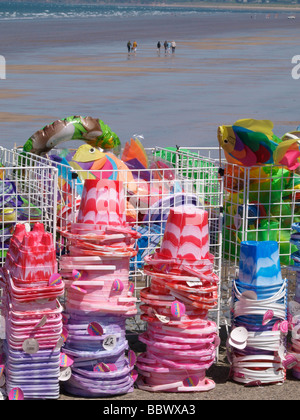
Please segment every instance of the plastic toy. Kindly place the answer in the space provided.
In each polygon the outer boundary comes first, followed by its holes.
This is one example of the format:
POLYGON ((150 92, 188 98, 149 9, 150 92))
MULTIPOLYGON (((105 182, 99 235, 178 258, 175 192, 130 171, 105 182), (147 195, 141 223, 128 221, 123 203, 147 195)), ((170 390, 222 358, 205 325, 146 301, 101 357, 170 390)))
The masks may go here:
POLYGON ((62 308, 57 298, 64 296, 64 284, 57 272, 56 255, 52 235, 44 231, 44 226, 40 223, 36 223, 31 231, 27 233, 24 224, 17 224, 10 242, 5 263, 1 271, 1 286, 3 290, 2 305, 2 313, 5 318, 6 330, 6 338, 4 348, 4 352, 6 360, 4 368, 6 380, 6 389, 9 399, 57 399, 59 395, 60 357, 60 341, 63 330, 62 317, 62 308))
POLYGON ((141 235, 130 227, 126 221, 123 182, 106 179, 85 179, 76 223, 71 223, 67 230, 60 231, 68 241, 69 254, 62 256, 60 263, 60 272, 66 286, 67 294, 65 303, 67 336, 64 349, 65 353, 74 360, 71 375, 64 383, 65 390, 75 395, 86 396, 101 396, 116 395, 133 391, 133 385, 136 378, 132 373, 135 360, 133 353, 125 354, 128 349, 128 343, 125 336, 125 318, 137 314, 136 298, 133 294, 129 280, 129 268, 130 258, 136 255, 135 240, 141 235))
POLYGON ((35 133, 28 139, 23 148, 23 152, 28 152, 36 154, 44 154, 51 150, 54 147, 66 141, 75 140, 81 140, 94 147, 100 147, 103 149, 119 149, 120 145, 120 141, 117 135, 101 120, 90 117, 73 116, 59 120, 57 120, 49 125, 47 125, 35 133))
POLYGON ((239 278, 233 282, 232 297, 232 328, 227 341, 228 358, 232 368, 232 380, 250 386, 254 386, 268 384, 283 383, 286 377, 287 353, 284 339, 288 331, 287 324, 287 290, 286 281, 282 279, 280 266, 278 244, 271 241, 246 241, 241 243, 241 253, 239 267, 239 278))
POLYGON ((258 165, 272 164, 285 166, 290 170, 295 170, 299 165, 299 159, 300 155, 298 139, 291 139, 283 141, 273 133, 273 123, 268 120, 241 119, 237 121, 231 126, 218 126, 218 140, 221 148, 223 148, 227 162, 241 165, 245 167, 250 167, 258 165))
POLYGON ((151 286, 140 290, 142 319, 148 322, 147 331, 139 336, 140 341, 146 344, 147 351, 138 357, 137 366, 140 376, 137 381, 137 386, 142 389, 154 392, 182 392, 207 391, 215 387, 214 382, 205 378, 205 370, 209 368, 213 362, 215 355, 217 332, 216 324, 206 319, 208 310, 217 304, 217 278, 212 271, 212 263, 213 257, 209 254, 208 237, 208 213, 193 206, 180 206, 171 209, 167 220, 163 238, 160 248, 152 255, 146 258, 146 265, 143 272, 151 277, 151 286), (208 279, 204 286, 198 276, 202 273, 208 279))

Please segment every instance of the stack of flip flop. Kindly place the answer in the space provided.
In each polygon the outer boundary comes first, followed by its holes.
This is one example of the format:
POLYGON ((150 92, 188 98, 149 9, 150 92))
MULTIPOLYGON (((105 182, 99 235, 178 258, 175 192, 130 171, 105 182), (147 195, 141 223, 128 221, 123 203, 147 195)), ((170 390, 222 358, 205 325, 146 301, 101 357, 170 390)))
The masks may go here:
POLYGON ((291 341, 289 346, 288 357, 289 355, 292 370, 292 374, 295 378, 300 379, 300 223, 295 222, 291 225, 293 231, 291 235, 290 242, 297 246, 298 250, 296 252, 292 253, 291 257, 293 260, 293 265, 289 267, 291 271, 295 271, 295 293, 294 300, 290 300, 288 306, 289 324, 289 328, 291 331, 291 341))
POLYGON ((143 272, 151 277, 151 286, 141 290, 141 304, 142 318, 148 322, 147 331, 139 336, 139 340, 146 344, 148 350, 138 357, 137 366, 139 374, 137 385, 140 389, 156 392, 162 391, 169 392, 181 392, 206 391, 215 388, 215 383, 206 377, 206 371, 213 363, 215 359, 215 350, 219 343, 216 324, 207 319, 208 311, 217 305, 218 278, 213 271, 213 257, 209 252, 208 219, 207 212, 192 206, 187 205, 171 208, 167 221, 161 248, 145 259, 146 263, 143 272))
POLYGON ((239 269, 239 278, 233 282, 232 311, 232 329, 227 342, 228 350, 228 358, 231 364, 231 376, 234 381, 250 386, 279 383, 283 383, 286 376, 286 369, 290 367, 290 361, 286 351, 286 336, 288 332, 287 309, 287 287, 286 280, 282 280, 277 241, 258 242, 254 241, 246 241, 241 243, 241 249, 239 269))
POLYGON ((6 389, 9 399, 57 399, 59 395, 60 359, 60 349, 62 341, 63 324, 62 319, 62 308, 58 299, 64 295, 64 285, 60 276, 57 271, 56 255, 52 235, 45 232, 42 224, 36 223, 31 232, 26 232, 25 225, 17 224, 13 235, 11 239, 5 264, 1 272, 1 285, 3 289, 3 315, 5 319, 6 338, 4 348, 6 362, 4 370, 6 382, 6 389))
POLYGON ((70 393, 82 396, 101 396, 122 394, 133 391, 134 377, 133 371, 135 360, 132 352, 128 350, 128 343, 125 337, 125 318, 137 314, 136 299, 133 295, 135 285, 129 281, 129 270, 130 258, 135 255, 135 240, 140 235, 126 224, 125 202, 122 182, 109 180, 85 180, 82 197, 76 223, 71 223, 66 231, 61 232, 68 240, 69 254, 62 256, 60 262, 60 273, 65 281, 66 289, 65 313, 67 337, 64 349, 66 355, 73 361, 71 377, 65 381, 65 389, 70 393))

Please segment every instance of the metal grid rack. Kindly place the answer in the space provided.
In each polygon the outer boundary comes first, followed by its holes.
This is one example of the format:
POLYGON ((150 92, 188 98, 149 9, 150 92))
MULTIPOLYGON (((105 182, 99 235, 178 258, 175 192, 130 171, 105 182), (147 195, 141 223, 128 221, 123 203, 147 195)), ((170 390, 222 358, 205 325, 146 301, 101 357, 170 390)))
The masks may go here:
POLYGON ((246 168, 235 164, 229 164, 223 156, 223 152, 218 148, 196 148, 190 148, 190 152, 197 156, 208 154, 213 160, 218 161, 224 181, 224 204, 223 215, 224 219, 223 240, 223 263, 227 263, 234 271, 239 265, 239 250, 241 241, 252 240, 273 240, 278 241, 281 266, 286 267, 292 263, 290 255, 296 248, 290 242, 291 226, 293 222, 300 221, 300 173, 296 171, 290 171, 281 166, 272 165, 251 167, 246 168))
POLYGON ((289 279, 288 286, 290 297, 294 294, 295 277, 294 272, 289 269, 292 263, 291 254, 298 248, 290 242, 291 228, 292 222, 300 222, 300 174, 296 171, 292 172, 281 166, 272 165, 247 168, 235 164, 231 164, 226 161, 220 148, 195 148, 188 149, 192 155, 207 155, 219 163, 224 182, 224 189, 222 266, 222 289, 221 306, 223 314, 225 320, 230 323, 230 314, 229 309, 230 305, 232 280, 238 275, 240 247, 241 241, 254 240, 274 240, 278 242, 280 259, 283 275, 289 279))
MULTIPOLYGON (((223 183, 218 174, 219 167, 213 159, 200 156, 191 156, 187 153, 176 148, 174 150, 157 147, 146 149, 151 169, 138 169, 131 171, 120 169, 116 171, 117 178, 122 180, 124 184, 127 207, 127 219, 133 228, 139 231, 142 236, 138 243, 138 255, 131 259, 130 276, 135 285, 135 294, 139 298, 139 290, 149 285, 149 278, 143 273, 144 257, 152 253, 159 246, 164 234, 164 227, 171 207, 184 204, 192 204, 208 211, 210 232, 210 251, 215 257, 215 273, 221 276, 222 254, 222 223, 223 183), (156 161, 164 162, 163 167, 156 161)), ((100 179, 107 178, 112 174, 110 170, 93 171, 93 175, 87 171, 75 169, 70 166, 52 159, 38 156, 27 153, 26 158, 31 165, 53 165, 58 172, 57 211, 57 224, 58 228, 66 229, 69 223, 75 221, 80 202, 84 179, 95 176, 100 179)), ((65 239, 57 233, 57 246, 60 253, 65 253, 65 239)), ((220 304, 213 315, 219 326, 220 304)))
POLYGON ((28 223, 30 227, 34 222, 39 222, 43 223, 46 231, 52 233, 54 240, 56 236, 56 216, 57 204, 56 206, 58 184, 57 169, 50 165, 39 165, 20 158, 19 154, 15 151, 0 147, 0 242, 0 267, 4 264, 10 238, 13 232, 16 223, 28 223))
POLYGON ((283 276, 288 279, 288 296, 294 296, 295 274, 290 268, 293 263, 290 255, 298 249, 290 241, 292 222, 300 222, 300 175, 296 172, 291 172, 282 166, 271 165, 267 167, 259 166, 248 168, 242 168, 237 165, 226 163, 224 167, 224 219, 223 252, 224 281, 228 284, 228 289, 231 289, 232 279, 238 275, 238 268, 241 242, 250 240, 261 241, 273 240, 278 242, 281 267, 283 276))
POLYGON ((260 166, 249 168, 243 168, 233 164, 226 164, 224 168, 224 186, 225 190, 224 211, 224 259, 230 261, 234 267, 238 265, 239 250, 241 241, 252 240, 274 240, 278 242, 281 265, 288 266, 291 262, 291 253, 297 249, 290 242, 291 226, 294 221, 300 221, 299 191, 300 183, 300 176, 296 173, 279 166, 271 165, 267 167, 260 166))

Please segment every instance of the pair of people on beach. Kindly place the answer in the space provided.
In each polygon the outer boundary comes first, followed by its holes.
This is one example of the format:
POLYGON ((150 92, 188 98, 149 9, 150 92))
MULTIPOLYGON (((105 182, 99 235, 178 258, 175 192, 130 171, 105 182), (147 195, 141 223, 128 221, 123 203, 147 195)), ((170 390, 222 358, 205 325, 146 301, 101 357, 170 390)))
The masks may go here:
MULTIPOLYGON (((169 52, 172 48, 172 53, 176 52, 175 51, 176 45, 175 41, 173 41, 171 42, 166 40, 163 45, 165 50, 165 53, 169 52)), ((158 51, 160 52, 160 49, 161 45, 160 41, 158 41, 157 46, 158 51)))
POLYGON ((130 41, 128 41, 127 45, 128 53, 132 52, 136 52, 137 47, 137 43, 135 40, 132 45, 130 41))

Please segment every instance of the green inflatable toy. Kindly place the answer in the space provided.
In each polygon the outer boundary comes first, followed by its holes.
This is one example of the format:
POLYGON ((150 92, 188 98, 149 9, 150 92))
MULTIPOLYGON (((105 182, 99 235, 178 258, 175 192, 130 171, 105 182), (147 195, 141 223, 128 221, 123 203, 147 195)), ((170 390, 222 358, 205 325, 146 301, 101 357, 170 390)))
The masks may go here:
POLYGON ((27 141, 23 147, 23 151, 39 155, 47 153, 54 147, 63 142, 73 140, 81 140, 94 147, 99 147, 104 150, 113 150, 117 154, 119 153, 121 144, 119 138, 102 120, 90 117, 72 116, 64 119, 57 120, 51 124, 47 125, 43 128, 32 135, 27 141))

